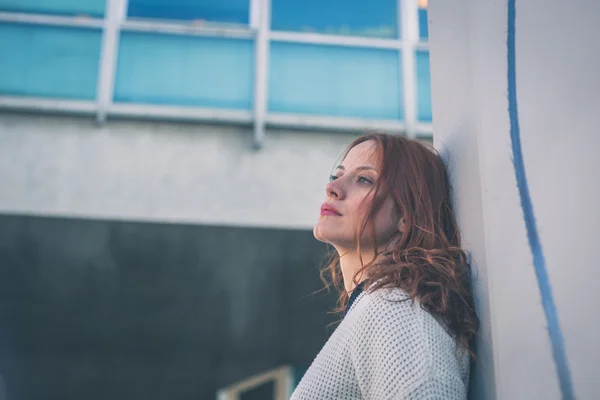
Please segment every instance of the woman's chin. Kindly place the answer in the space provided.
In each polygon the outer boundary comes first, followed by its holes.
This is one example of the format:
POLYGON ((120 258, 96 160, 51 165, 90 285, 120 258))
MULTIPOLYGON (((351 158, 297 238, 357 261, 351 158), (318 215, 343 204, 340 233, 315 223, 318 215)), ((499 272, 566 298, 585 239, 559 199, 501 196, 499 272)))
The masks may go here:
POLYGON ((327 242, 326 237, 322 234, 324 233, 322 227, 320 227, 318 223, 314 226, 313 231, 314 238, 320 241, 325 243, 327 242))
POLYGON ((326 221, 320 221, 313 227, 313 234, 316 239, 324 243, 331 243, 334 238, 335 240, 335 235, 332 235, 331 228, 324 223, 326 221))
POLYGON ((332 246, 337 247, 337 245, 347 242, 343 237, 340 237, 339 230, 331 229, 333 227, 324 226, 323 224, 317 223, 313 229, 313 234, 315 238, 321 242, 332 245, 332 246))

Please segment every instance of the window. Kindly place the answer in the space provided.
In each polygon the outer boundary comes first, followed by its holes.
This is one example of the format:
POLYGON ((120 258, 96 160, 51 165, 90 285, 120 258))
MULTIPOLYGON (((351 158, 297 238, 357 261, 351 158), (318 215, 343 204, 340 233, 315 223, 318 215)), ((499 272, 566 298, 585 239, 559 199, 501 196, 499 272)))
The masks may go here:
POLYGON ((430 77, 430 66, 429 51, 418 51, 416 54, 416 64, 417 86, 417 117, 419 121, 426 122, 432 122, 431 92, 430 77))
POLYGON ((403 116, 401 98, 401 73, 399 52, 394 50, 329 46, 276 42, 271 45, 268 110, 273 112, 294 113, 345 117, 401 120, 403 116))
POLYGON ((356 36, 360 36, 384 38, 398 38, 397 9, 397 0, 374 0, 370 1, 358 0, 272 0, 271 27, 274 30, 356 36))
POLYGON ((128 17, 156 19, 216 22, 238 24, 249 24, 250 4, 250 0, 137 0, 129 0, 128 5, 128 17))
POLYGON ((32 96, 90 100, 95 99, 100 51, 101 30, 17 24, 0 24, 0 55, 0 93, 5 95, 32 96))
POLYGON ((254 44, 251 40, 211 38, 148 33, 124 32, 121 38, 115 87, 115 101, 136 103, 178 105, 239 109, 250 109, 252 105, 254 69, 253 54, 254 44))
POLYGON ((420 1, 420 5, 418 9, 419 36, 420 39, 425 41, 428 40, 428 16, 427 7, 426 9, 427 2, 424 2, 426 6, 422 7, 421 4, 424 1, 420 1))
POLYGON ((104 14, 105 4, 105 0, 54 0, 50 1, 46 0, 0 0, 0 11, 18 12, 25 13, 55 14, 60 15, 86 15, 94 17, 102 17, 104 14))
POLYGON ((328 128, 343 128, 355 123, 344 119, 360 119, 359 125, 368 126, 372 123, 398 131, 405 129, 411 135, 430 128, 431 112, 427 18, 427 0, 271 0, 270 27, 260 25, 262 0, 129 0, 108 2, 104 0, 0 0, 0 94, 7 105, 27 103, 27 107, 62 110, 96 110, 99 121, 113 114, 149 112, 150 116, 180 115, 185 118, 236 118, 247 122, 254 117, 258 123, 301 125, 328 128), (410 28, 404 39, 400 37, 403 26, 410 28), (59 102, 47 98, 85 101, 59 102), (266 104, 253 104, 255 99, 265 99, 266 104), (16 97, 31 97, 25 102, 16 97), (209 108, 208 113, 194 108, 209 108), (262 86, 254 86, 256 77, 262 86), (231 112, 216 112, 212 109, 227 110, 231 112), (104 11, 109 3, 114 9, 104 11))

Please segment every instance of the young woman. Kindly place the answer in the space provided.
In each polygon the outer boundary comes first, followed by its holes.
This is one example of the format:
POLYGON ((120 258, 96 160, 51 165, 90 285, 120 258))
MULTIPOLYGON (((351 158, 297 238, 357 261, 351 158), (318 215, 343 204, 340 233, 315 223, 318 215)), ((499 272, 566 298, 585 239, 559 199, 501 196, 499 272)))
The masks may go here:
POLYGON ((345 310, 345 316, 302 379, 292 396, 293 400, 399 399, 422 400, 442 400, 466 399, 470 359, 474 354, 473 341, 478 325, 470 289, 470 268, 461 246, 458 228, 450 204, 450 192, 446 170, 438 154, 416 140, 376 133, 359 138, 349 146, 341 163, 334 171, 326 188, 326 202, 322 205, 319 219, 314 229, 316 239, 330 244, 336 250, 333 259, 323 272, 329 274, 333 285, 340 290, 340 311, 345 310))

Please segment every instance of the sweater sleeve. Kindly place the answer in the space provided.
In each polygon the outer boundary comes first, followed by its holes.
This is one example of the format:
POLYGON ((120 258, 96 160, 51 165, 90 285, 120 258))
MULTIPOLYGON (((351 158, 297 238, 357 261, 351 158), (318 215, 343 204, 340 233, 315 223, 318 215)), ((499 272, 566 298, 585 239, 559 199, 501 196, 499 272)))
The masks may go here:
POLYGON ((351 346, 351 356, 361 394, 364 400, 384 400, 388 399, 409 400, 465 400, 465 393, 459 393, 451 387, 449 391, 443 388, 444 384, 453 385, 452 379, 447 381, 434 378, 439 371, 431 369, 430 344, 432 338, 423 326, 423 312, 418 304, 396 296, 386 297, 384 293, 369 293, 354 313, 354 335, 351 346))

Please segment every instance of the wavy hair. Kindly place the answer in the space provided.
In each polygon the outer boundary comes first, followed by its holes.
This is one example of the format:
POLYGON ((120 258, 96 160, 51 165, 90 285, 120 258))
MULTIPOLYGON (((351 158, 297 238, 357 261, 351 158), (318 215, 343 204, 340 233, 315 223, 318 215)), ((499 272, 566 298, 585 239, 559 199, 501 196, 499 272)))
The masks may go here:
MULTIPOLYGON (((373 141, 376 145, 379 168, 379 177, 372 190, 372 202, 362 222, 355 233, 358 254, 360 255, 360 239, 365 231, 372 243, 377 243, 374 224, 375 216, 389 195, 405 221, 405 228, 392 239, 393 246, 383 251, 374 250, 373 257, 368 263, 361 258, 362 266, 353 277, 356 284, 358 276, 365 276, 365 290, 375 290, 383 288, 402 288, 413 302, 417 300, 422 308, 444 323, 448 332, 455 340, 458 346, 468 351, 475 359, 474 342, 479 323, 475 310, 471 287, 471 269, 464 251, 461 247, 461 240, 455 216, 451 206, 450 187, 446 168, 440 156, 435 150, 418 141, 404 137, 374 132, 358 138, 348 146, 343 157, 355 146, 366 141, 373 141)), ((348 295, 344 288, 338 253, 333 251, 325 268, 321 269, 321 277, 327 287, 334 286, 340 293, 337 311, 342 312, 347 305, 348 295)))

